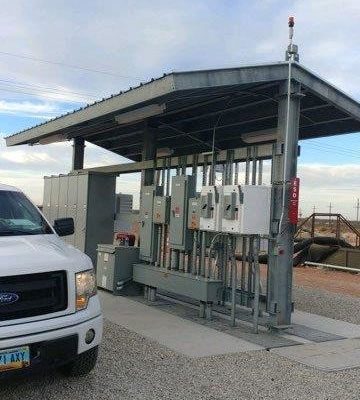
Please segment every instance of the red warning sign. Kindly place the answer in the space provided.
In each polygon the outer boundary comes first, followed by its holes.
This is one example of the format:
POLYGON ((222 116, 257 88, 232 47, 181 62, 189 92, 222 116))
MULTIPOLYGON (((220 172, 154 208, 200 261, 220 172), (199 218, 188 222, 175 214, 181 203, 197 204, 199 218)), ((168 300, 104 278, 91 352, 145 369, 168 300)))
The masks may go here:
POLYGON ((289 211, 288 215, 290 223, 295 224, 299 223, 298 222, 299 200, 299 193, 300 179, 296 177, 291 180, 290 185, 290 198, 289 211))

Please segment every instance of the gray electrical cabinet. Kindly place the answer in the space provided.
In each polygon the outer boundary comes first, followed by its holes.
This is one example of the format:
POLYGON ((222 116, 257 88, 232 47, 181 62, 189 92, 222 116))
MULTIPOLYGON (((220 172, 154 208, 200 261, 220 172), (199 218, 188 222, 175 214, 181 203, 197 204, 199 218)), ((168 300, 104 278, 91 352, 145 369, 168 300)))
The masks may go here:
POLYGON ((189 199, 194 197, 196 194, 196 180, 195 176, 189 175, 181 175, 172 177, 171 209, 170 216, 169 243, 171 248, 183 251, 189 251, 192 247, 192 233, 187 229, 188 221, 188 213, 189 199))
POLYGON ((199 230, 200 226, 200 210, 201 200, 198 196, 194 198, 190 198, 189 200, 188 217, 188 229, 193 230, 199 230))
POLYGON ((115 295, 120 293, 126 283, 132 280, 133 272, 133 265, 139 262, 139 247, 121 246, 117 246, 109 244, 99 244, 97 250, 97 283, 98 287, 111 291, 115 295))
POLYGON ((154 224, 168 224, 169 222, 170 206, 170 197, 168 196, 155 196, 154 200, 153 217, 154 224))
POLYGON ((97 257, 96 252, 98 243, 113 242, 114 215, 115 207, 115 176, 90 172, 84 173, 72 173, 68 175, 52 176, 44 178, 44 191, 43 210, 44 214, 52 225, 57 218, 73 218, 74 222, 75 230, 74 234, 64 238, 66 242, 73 245, 80 250, 86 253, 92 260, 95 266, 97 257))
POLYGON ((141 191, 140 214, 140 259, 144 261, 154 262, 156 257, 157 241, 157 231, 158 227, 154 225, 153 218, 154 204, 155 196, 161 196, 162 188, 158 186, 143 186, 141 191))

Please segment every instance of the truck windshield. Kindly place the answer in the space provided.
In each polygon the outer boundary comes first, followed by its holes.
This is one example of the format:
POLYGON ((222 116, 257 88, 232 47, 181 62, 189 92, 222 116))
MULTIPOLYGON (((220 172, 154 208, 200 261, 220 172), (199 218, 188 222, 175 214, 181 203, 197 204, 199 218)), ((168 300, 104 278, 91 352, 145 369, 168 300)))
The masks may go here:
POLYGON ((48 224, 44 219, 37 208, 31 203, 23 193, 12 191, 4 191, 0 190, 0 236, 30 235, 47 234, 52 234, 53 232, 48 224))

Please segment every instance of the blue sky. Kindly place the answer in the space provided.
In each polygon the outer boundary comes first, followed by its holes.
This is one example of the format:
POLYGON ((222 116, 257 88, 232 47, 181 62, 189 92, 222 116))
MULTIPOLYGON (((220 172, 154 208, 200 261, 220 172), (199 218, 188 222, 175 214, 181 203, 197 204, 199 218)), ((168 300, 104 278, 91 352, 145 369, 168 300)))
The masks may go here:
MULTIPOLYGON (((339 0, 260 0, 256 1, 232 0, 162 1, 88 0, 85 8, 83 2, 33 0, 29 2, 14 0, 10 2, 2 1, 0 63, 0 137, 39 123, 94 100, 119 91, 137 83, 173 70, 181 70, 224 67, 283 60, 287 41, 287 17, 292 14, 296 17, 295 41, 299 46, 302 63, 360 101, 360 49, 354 38, 360 37, 360 1, 343 0, 339 9, 339 0), (32 59, 45 60, 57 63, 40 62, 32 59), (72 68, 62 64, 80 67, 72 68)), ((334 203, 337 210, 352 217, 356 197, 360 197, 360 185, 357 180, 360 169, 360 133, 302 142, 302 152, 299 162, 299 174, 302 180, 301 200, 304 213, 309 213, 315 203, 318 210, 325 211, 330 200, 334 203)), ((66 172, 70 169, 71 149, 69 144, 6 149, 0 138, 0 181, 21 186, 37 203, 42 201, 42 175, 66 172)), ((86 155, 87 165, 118 162, 122 159, 92 146, 88 146, 86 155)), ((120 190, 135 193, 138 189, 131 178, 125 178, 120 190)))

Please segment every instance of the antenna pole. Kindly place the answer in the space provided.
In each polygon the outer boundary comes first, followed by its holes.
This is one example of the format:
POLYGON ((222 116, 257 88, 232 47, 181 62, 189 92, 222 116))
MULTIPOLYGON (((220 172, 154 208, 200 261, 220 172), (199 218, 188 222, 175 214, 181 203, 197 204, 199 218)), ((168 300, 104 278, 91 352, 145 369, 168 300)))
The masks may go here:
POLYGON ((298 46, 294 44, 293 43, 294 29, 295 23, 295 19, 293 16, 289 16, 288 22, 289 30, 289 44, 285 54, 285 60, 288 61, 294 61, 299 62, 298 46))

